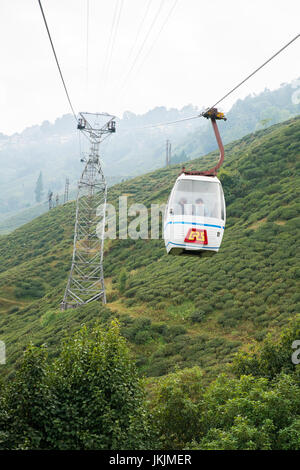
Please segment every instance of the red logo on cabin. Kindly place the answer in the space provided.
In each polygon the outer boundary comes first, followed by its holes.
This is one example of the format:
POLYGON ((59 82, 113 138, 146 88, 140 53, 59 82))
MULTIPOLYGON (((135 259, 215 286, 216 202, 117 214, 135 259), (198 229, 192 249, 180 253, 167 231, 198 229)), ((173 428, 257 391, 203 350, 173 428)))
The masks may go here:
POLYGON ((204 229, 189 228, 188 232, 184 241, 184 242, 193 243, 204 245, 208 245, 207 231, 204 229))

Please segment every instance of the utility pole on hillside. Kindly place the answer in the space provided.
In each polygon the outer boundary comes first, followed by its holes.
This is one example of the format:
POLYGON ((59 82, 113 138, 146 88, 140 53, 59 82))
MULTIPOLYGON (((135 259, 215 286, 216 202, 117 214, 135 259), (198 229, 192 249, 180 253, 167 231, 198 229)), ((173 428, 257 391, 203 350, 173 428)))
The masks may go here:
POLYGON ((50 189, 48 193, 48 198, 49 210, 52 209, 53 205, 52 196, 53 198, 53 193, 50 189))
POLYGON ((90 149, 88 155, 80 160, 86 163, 78 185, 73 253, 71 268, 63 300, 61 304, 61 309, 75 308, 95 300, 106 302, 103 269, 103 252, 105 219, 107 187, 99 156, 99 145, 106 137, 115 132, 115 125, 114 116, 102 113, 81 113, 78 122, 78 129, 83 132, 90 142, 90 149))
POLYGON ((69 178, 67 177, 65 181, 65 185, 64 198, 64 205, 67 201, 68 203, 69 193, 69 178))
POLYGON ((171 157, 171 143, 167 138, 166 143, 166 166, 169 166, 170 165, 171 157))

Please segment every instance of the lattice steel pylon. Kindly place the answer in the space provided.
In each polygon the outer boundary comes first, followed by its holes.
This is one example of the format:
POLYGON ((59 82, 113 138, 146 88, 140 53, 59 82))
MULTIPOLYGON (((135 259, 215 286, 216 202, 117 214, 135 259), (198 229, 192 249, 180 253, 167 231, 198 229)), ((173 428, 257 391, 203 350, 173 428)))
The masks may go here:
POLYGON ((107 187, 99 156, 99 143, 115 131, 115 125, 114 116, 104 113, 81 113, 78 122, 78 129, 86 135, 90 142, 90 150, 87 157, 83 159, 86 163, 78 185, 75 228, 71 269, 61 307, 62 310, 78 307, 96 300, 101 300, 106 303, 103 268, 103 254, 105 219, 107 187))

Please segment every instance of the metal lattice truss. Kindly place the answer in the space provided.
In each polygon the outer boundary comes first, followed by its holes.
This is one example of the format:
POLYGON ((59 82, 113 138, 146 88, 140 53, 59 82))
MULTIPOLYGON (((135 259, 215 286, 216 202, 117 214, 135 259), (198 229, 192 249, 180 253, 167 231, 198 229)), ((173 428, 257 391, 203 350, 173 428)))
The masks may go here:
MULTIPOLYGON (((99 155, 99 145, 103 132, 103 128, 99 128, 91 127, 92 134, 90 139, 91 145, 90 152, 86 160, 86 164, 80 180, 78 184, 78 191, 76 209, 76 217, 72 263, 69 277, 63 301, 61 305, 62 309, 72 308, 98 300, 106 301, 103 270, 103 252, 107 187, 103 172, 101 166, 99 155)), ((107 116, 105 114, 107 127, 112 120, 107 121, 107 116)), ((84 131, 87 132, 87 124, 84 131)))
POLYGON ((110 134, 115 132, 115 117, 110 115, 106 113, 95 113, 81 112, 78 122, 78 128, 87 136, 90 141, 95 143, 97 142, 99 143, 109 136, 110 134))

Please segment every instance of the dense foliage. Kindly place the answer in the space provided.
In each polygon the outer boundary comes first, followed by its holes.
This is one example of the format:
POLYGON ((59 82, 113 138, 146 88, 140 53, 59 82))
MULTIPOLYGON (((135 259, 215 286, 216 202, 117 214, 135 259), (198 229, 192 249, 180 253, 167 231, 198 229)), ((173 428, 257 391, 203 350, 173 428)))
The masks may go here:
POLYGON ((300 316, 283 332, 280 339, 276 342, 267 339, 257 352, 242 355, 235 358, 233 370, 237 372, 237 377, 222 374, 208 386, 203 383, 202 374, 199 368, 187 369, 173 373, 159 380, 152 401, 152 410, 161 440, 162 447, 166 449, 186 448, 191 449, 230 450, 279 450, 300 450, 300 368, 291 361, 292 343, 296 338, 300 339, 300 316), (247 369, 248 375, 239 375, 243 367, 247 369), (261 366, 258 370, 254 367, 258 362, 261 366), (253 367, 250 375, 250 363, 253 367), (268 373, 272 370, 273 374, 268 373))
POLYGON ((64 344, 58 359, 48 362, 45 347, 28 347, 14 380, 4 380, 1 387, 0 402, 0 449, 154 449, 245 450, 300 450, 300 368, 291 361, 292 342, 300 335, 300 316, 297 316, 277 341, 265 340, 259 349, 235 358, 232 370, 237 375, 221 374, 208 386, 203 379, 203 373, 198 366, 188 369, 178 370, 164 377, 148 383, 149 399, 146 404, 144 390, 124 340, 120 335, 117 323, 113 321, 107 331, 99 327, 90 330, 84 327, 64 344), (252 363, 254 368, 252 374, 240 374, 243 367, 250 368, 252 363), (255 364, 262 365, 257 370, 255 364))
POLYGON ((118 326, 114 321, 106 332, 97 327, 91 331, 83 328, 64 344, 58 358, 48 364, 46 349, 42 347, 38 348, 31 346, 27 349, 20 367, 13 381, 2 383, 0 403, 0 449, 140 449, 149 448, 153 445, 149 414, 146 409, 143 391, 127 347, 119 332, 118 326))

